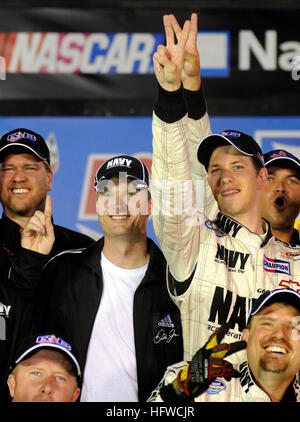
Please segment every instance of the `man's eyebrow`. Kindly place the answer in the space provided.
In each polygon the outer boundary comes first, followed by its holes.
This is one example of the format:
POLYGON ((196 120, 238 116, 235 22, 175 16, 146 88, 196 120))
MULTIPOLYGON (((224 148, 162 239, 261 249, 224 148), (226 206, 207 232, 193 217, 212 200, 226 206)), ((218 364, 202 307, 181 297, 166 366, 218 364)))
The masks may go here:
MULTIPOLYGON (((243 161, 241 160, 234 160, 236 161, 232 161, 228 164, 232 164, 230 165, 234 164, 243 163, 243 161)), ((218 167, 222 165, 218 163, 218 162, 213 164, 210 164, 209 168, 210 167, 218 167)))

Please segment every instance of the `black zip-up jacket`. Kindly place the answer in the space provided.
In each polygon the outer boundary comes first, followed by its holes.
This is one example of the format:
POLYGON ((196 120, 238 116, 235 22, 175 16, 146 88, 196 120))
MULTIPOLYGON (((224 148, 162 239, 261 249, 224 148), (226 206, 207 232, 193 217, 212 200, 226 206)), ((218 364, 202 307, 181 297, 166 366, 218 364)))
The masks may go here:
POLYGON ((35 324, 32 311, 34 297, 40 278, 42 266, 51 257, 64 250, 73 248, 86 247, 95 241, 85 235, 76 232, 61 226, 54 225, 55 241, 50 254, 45 256, 28 251, 21 247, 20 228, 18 224, 11 220, 3 213, 0 223, 0 267, 1 271, 0 278, 0 402, 8 402, 7 378, 9 371, 10 364, 15 352, 15 348, 20 338, 29 334, 35 329, 35 324), (27 276, 34 273, 34 277, 27 276))
MULTIPOLYGON (((38 311, 38 319, 41 323, 41 330, 58 332, 63 338, 67 338, 77 349, 79 362, 84 373, 88 347, 96 315, 101 301, 103 282, 100 261, 104 238, 84 250, 64 253, 56 257, 46 265, 37 303, 40 305, 38 311), (44 301, 48 298, 49 302, 44 301)), ((150 261, 145 275, 134 295, 134 329, 137 369, 138 391, 139 401, 146 401, 153 389, 161 379, 167 366, 181 360, 183 355, 182 335, 180 315, 178 308, 170 298, 166 285, 166 262, 161 251, 153 241, 148 238, 148 250, 150 254, 150 261)))
POLYGON ((300 246, 300 235, 298 230, 294 228, 292 238, 290 244, 293 246, 300 246))

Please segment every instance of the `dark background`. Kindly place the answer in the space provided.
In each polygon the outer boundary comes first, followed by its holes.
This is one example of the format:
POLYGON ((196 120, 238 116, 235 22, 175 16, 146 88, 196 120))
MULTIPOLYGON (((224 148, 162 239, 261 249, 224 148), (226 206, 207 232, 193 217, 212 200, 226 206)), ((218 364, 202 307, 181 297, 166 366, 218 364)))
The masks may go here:
MULTIPOLYGON (((252 29, 263 44, 264 34, 267 29, 276 29, 278 33, 278 45, 287 40, 300 40, 300 1, 227 1, 207 0, 165 1, 98 1, 94 0, 78 1, 16 1, 0 0, 0 32, 37 31, 94 32, 163 32, 162 15, 170 12, 176 15, 181 24, 193 12, 197 12, 199 17, 199 30, 216 29, 231 30, 231 70, 230 77, 203 78, 210 114, 216 116, 280 116, 284 115, 293 116, 299 115, 300 81, 294 81, 289 73, 278 69, 274 71, 263 71, 260 65, 253 60, 251 71, 238 71, 237 66, 237 49, 238 31, 242 29, 252 29)), ((0 115, 5 116, 31 115, 60 116, 151 116, 156 80, 152 74, 104 74, 94 75, 72 74, 8 74, 5 82, 0 81, 0 115)))

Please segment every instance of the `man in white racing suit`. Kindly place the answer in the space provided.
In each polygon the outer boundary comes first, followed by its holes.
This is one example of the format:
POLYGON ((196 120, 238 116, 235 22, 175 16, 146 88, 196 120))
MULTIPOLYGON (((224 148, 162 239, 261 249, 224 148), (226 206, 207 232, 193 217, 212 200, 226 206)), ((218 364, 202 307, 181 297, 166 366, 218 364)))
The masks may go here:
MULTIPOLYGON (((234 130, 227 130, 221 134, 208 136, 201 143, 197 152, 198 159, 208 172, 208 182, 220 211, 216 219, 212 220, 197 211, 193 172, 190 155, 192 151, 190 139, 193 135, 189 121, 181 83, 185 46, 190 34, 190 21, 186 22, 176 44, 170 16, 164 17, 167 45, 159 46, 154 56, 154 69, 159 84, 153 119, 153 153, 152 176, 153 219, 156 235, 168 263, 168 288, 171 296, 180 309, 184 336, 184 360, 190 360, 209 335, 226 322, 230 322, 233 328, 228 331, 225 341, 230 342, 241 339, 241 334, 246 325, 249 299, 258 297, 262 292, 287 287, 300 290, 300 248, 284 244, 273 237, 268 223, 261 218, 261 197, 267 174, 258 144, 250 136, 234 130)), ((236 353, 233 358, 241 360, 236 353)))
POLYGON ((299 372, 300 368, 300 329, 299 325, 300 307, 300 294, 291 289, 278 289, 263 294, 252 303, 247 327, 243 332, 243 338, 247 343, 247 359, 234 369, 233 365, 222 358, 244 347, 241 342, 230 344, 219 344, 227 328, 222 326, 218 333, 213 334, 209 340, 195 355, 191 363, 181 362, 168 367, 163 379, 158 386, 152 393, 148 401, 185 402, 191 401, 200 402, 290 402, 295 401, 300 402, 299 372))

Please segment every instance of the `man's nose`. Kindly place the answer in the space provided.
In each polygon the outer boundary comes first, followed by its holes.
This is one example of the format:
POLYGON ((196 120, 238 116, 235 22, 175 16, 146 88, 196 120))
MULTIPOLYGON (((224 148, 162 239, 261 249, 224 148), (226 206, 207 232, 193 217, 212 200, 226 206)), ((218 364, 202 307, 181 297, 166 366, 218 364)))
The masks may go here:
POLYGON ((277 338, 278 339, 288 340, 290 332, 290 328, 285 324, 284 323, 280 323, 278 324, 277 324, 273 331, 273 337, 277 338))
POLYGON ((224 168, 221 173, 221 182, 224 183, 228 183, 228 182, 233 180, 233 176, 231 170, 224 168))
POLYGON ((276 181, 276 183, 274 185, 274 191, 280 193, 285 193, 286 191, 286 187, 284 182, 282 181, 276 181))
POLYGON ((53 391, 53 386, 54 380, 52 376, 49 376, 44 379, 42 384, 41 387, 41 391, 42 393, 47 395, 51 395, 53 391))
POLYGON ((119 213, 126 213, 127 211, 128 204, 128 200, 127 191, 126 193, 122 192, 118 192, 116 196, 116 206, 119 213))
POLYGON ((18 182, 25 180, 27 178, 26 173, 23 169, 17 169, 14 173, 12 179, 13 181, 18 182))

